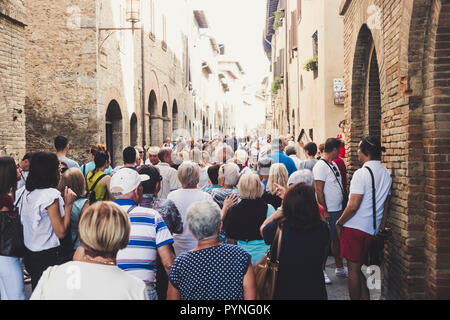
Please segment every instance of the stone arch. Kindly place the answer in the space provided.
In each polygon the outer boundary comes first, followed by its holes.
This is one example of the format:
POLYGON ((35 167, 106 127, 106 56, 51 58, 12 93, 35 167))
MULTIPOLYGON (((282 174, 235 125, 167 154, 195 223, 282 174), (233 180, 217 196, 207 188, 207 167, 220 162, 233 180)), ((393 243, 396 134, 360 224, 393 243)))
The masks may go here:
POLYGON ((119 104, 116 100, 112 100, 108 105, 105 117, 106 131, 106 142, 107 148, 110 153, 111 157, 112 166, 116 166, 117 164, 121 163, 123 146, 123 129, 122 114, 121 109, 119 104))
POLYGON ((130 119, 130 145, 132 146, 136 146, 138 143, 138 122, 137 118, 136 113, 133 113, 130 119))
MULTIPOLYGON (((151 91, 154 91, 155 94, 158 100, 159 100, 160 96, 160 86, 158 77, 154 69, 150 73, 150 75, 148 81, 148 88, 149 88, 146 94, 147 97, 151 97, 150 96, 151 91)), ((147 103, 148 105, 149 101, 147 101, 147 103)))
MULTIPOLYGON (((167 104, 171 101, 169 94, 169 91, 166 85, 164 85, 161 94, 161 101, 166 102, 167 109, 169 114, 171 113, 169 109, 171 106, 167 104)), ((162 114, 162 103, 161 105, 161 112, 159 114, 163 115, 162 114)))
POLYGON ((161 128, 162 130, 162 124, 160 124, 161 118, 158 113, 158 102, 156 92, 153 90, 151 90, 149 98, 148 109, 148 111, 150 115, 150 141, 149 139, 150 146, 154 146, 157 141, 159 142, 159 133, 161 128))

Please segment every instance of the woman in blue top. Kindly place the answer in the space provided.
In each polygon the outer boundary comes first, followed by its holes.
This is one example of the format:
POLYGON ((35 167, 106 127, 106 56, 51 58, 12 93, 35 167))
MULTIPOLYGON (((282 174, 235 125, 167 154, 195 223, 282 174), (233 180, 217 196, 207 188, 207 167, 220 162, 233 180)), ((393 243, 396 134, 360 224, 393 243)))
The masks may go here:
POLYGON ((275 212, 275 210, 272 205, 266 203, 262 198, 264 188, 257 174, 249 173, 242 176, 238 184, 238 189, 239 195, 242 200, 236 205, 229 209, 224 218, 224 231, 229 242, 233 243, 233 240, 237 241, 238 246, 242 247, 251 255, 251 259, 254 267, 267 251, 269 247, 264 241, 260 234, 259 229, 263 222, 275 212))
POLYGON ((77 197, 73 204, 71 212, 70 225, 70 236, 74 252, 80 245, 78 235, 78 226, 80 218, 82 214, 89 206, 89 200, 85 197, 86 193, 86 187, 85 180, 82 174, 78 168, 71 168, 64 172, 59 182, 58 189, 62 194, 67 186, 69 188, 76 194, 77 197))
POLYGON ((221 227, 221 211, 217 204, 212 201, 201 201, 193 204, 187 210, 186 219, 189 230, 198 241, 197 247, 178 256, 172 266, 169 276, 170 281, 167 296, 167 300, 256 300, 255 280, 252 266, 250 262, 250 255, 240 247, 227 244, 220 244, 219 235, 221 227))

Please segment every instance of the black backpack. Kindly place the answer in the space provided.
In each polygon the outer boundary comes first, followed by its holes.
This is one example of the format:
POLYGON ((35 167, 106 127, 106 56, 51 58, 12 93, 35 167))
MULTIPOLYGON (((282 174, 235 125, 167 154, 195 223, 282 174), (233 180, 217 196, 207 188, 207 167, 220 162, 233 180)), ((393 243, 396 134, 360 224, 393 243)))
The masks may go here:
MULTIPOLYGON (((97 184, 106 176, 108 175, 104 174, 99 177, 88 191, 86 195, 86 197, 89 201, 90 206, 91 205, 93 204, 97 201, 96 198, 96 194, 94 190, 97 184)), ((107 194, 105 192, 105 199, 107 194)))

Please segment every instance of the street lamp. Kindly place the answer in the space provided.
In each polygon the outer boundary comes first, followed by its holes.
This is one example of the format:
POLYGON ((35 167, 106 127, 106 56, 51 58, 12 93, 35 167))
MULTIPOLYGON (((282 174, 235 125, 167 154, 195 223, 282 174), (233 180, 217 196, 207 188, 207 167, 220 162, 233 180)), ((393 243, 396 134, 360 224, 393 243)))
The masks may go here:
POLYGON ((126 21, 132 23, 134 29, 134 24, 140 21, 140 6, 141 8, 140 0, 127 0, 126 11, 126 21))

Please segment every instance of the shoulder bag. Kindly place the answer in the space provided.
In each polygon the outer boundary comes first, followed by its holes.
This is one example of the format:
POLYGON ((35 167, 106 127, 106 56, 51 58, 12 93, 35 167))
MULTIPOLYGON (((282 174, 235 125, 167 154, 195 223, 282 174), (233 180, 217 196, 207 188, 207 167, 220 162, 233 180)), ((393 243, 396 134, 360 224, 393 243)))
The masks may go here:
POLYGON ((333 169, 334 165, 333 168, 326 160, 322 158, 321 160, 323 160, 327 165, 330 169, 334 175, 339 185, 343 196, 342 205, 342 209, 343 211, 346 209, 348 202, 348 195, 346 191, 344 190, 342 185, 338 178, 338 177, 333 169))
POLYGON ((13 211, 8 211, 0 212, 0 255, 6 256, 19 257, 23 257, 25 253, 25 249, 23 232, 23 228, 19 212, 17 205, 22 198, 25 192, 25 189, 19 198, 14 205, 13 211))
POLYGON ((279 258, 281 246, 282 234, 282 228, 279 226, 270 249, 268 251, 262 259, 258 263, 255 268, 256 289, 257 293, 257 299, 262 300, 272 300, 274 296, 276 284, 279 268, 279 258), (271 252, 272 247, 277 250, 271 255, 271 252))
POLYGON ((372 211, 373 209, 373 221, 374 235, 368 251, 368 265, 375 265, 380 266, 383 260, 383 255, 384 243, 388 236, 390 232, 383 230, 376 234, 376 202, 375 181, 374 176, 372 170, 368 166, 364 167, 368 170, 371 176, 372 184, 372 199, 373 205, 372 211))
MULTIPOLYGON (((108 175, 104 174, 99 177, 88 191, 86 195, 86 197, 89 201, 90 206, 91 205, 93 204, 97 201, 96 198, 96 194, 94 190, 98 183, 106 176, 108 175)), ((107 192, 106 192, 104 197, 104 201, 105 200, 107 192)))

